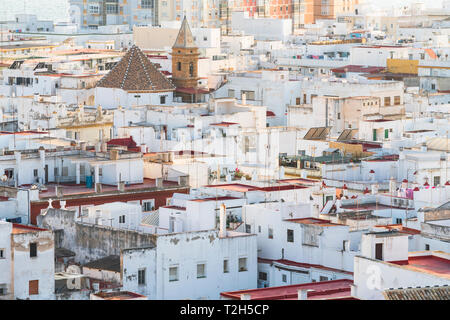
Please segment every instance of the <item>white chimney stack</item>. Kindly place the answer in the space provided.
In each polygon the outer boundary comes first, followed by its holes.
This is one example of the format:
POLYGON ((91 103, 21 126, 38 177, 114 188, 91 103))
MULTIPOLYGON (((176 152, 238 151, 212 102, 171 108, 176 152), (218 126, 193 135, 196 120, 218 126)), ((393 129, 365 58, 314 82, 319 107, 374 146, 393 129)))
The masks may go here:
POLYGON ((307 299, 308 293, 307 295, 308 290, 306 289, 299 289, 298 292, 298 300, 307 300, 307 299))
POLYGON ((251 295, 249 294, 242 294, 240 295, 241 299, 242 300, 251 300, 251 295))
POLYGON ((224 238, 227 236, 226 223, 226 208, 225 204, 222 203, 220 207, 220 211, 219 232, 219 236, 220 238, 224 238))

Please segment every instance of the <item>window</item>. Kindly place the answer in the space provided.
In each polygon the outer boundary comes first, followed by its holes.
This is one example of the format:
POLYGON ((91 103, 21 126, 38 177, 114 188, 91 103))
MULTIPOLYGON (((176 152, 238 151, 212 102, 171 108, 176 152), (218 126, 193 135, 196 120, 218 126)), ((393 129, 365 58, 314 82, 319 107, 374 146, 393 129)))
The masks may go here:
POLYGON ((33 173, 35 178, 36 177, 38 176, 38 169, 34 169, 33 173))
POLYGON ((433 178, 434 184, 435 187, 440 185, 440 176, 436 176, 433 178))
POLYGON ((246 100, 255 100, 255 93, 254 91, 250 91, 242 90, 241 93, 241 100, 245 94, 246 100))
POLYGON ((294 231, 289 229, 287 229, 287 242, 294 242, 294 231))
POLYGON ((348 245, 348 240, 344 240, 343 243, 343 251, 346 251, 347 243, 348 245))
POLYGON ((301 100, 298 96, 296 99, 296 105, 300 105, 301 104, 301 100))
POLYGON ((154 209, 154 201, 155 203, 154 199, 150 200, 144 201, 143 200, 142 209, 144 212, 150 211, 153 211, 154 209))
POLYGON ((58 169, 56 166, 54 169, 54 176, 58 176, 58 169))
POLYGON ((35 294, 39 294, 39 280, 30 280, 32 281, 28 281, 28 295, 30 295, 30 296, 35 294))
POLYGON ((14 176, 14 169, 5 169, 4 171, 4 175, 6 175, 8 179, 12 179, 14 176))
POLYGON ((190 77, 193 77, 194 75, 194 67, 192 62, 190 62, 189 65, 189 71, 190 77))
POLYGON ((287 276, 288 275, 284 274, 282 276, 282 282, 285 282, 286 284, 287 280, 287 276))
POLYGON ((4 259, 5 257, 5 249, 0 249, 0 259, 4 259))
POLYGON ((402 224, 402 219, 400 218, 396 218, 396 224, 402 224))
POLYGON ((258 232, 261 233, 261 226, 258 226, 258 232))
POLYGON ((178 267, 170 267, 169 270, 169 281, 177 281, 179 280, 178 271, 178 267))
POLYGON ((389 97, 385 97, 384 100, 384 105, 386 106, 390 106, 391 104, 391 98, 389 97))
POLYGON ((166 102, 166 96, 160 96, 160 104, 165 104, 166 102))
POLYGON ((226 260, 223 260, 223 273, 229 273, 229 263, 228 259, 224 259, 226 260))
POLYGON ((328 277, 322 276, 320 276, 319 281, 328 281, 329 280, 328 277))
POLYGON ((394 105, 400 105, 400 96, 394 96, 394 105))
POLYGON ((431 84, 431 89, 434 90, 436 89, 436 85, 435 84, 431 84))
POLYGON ((251 225, 247 224, 245 224, 245 232, 247 233, 251 233, 251 225))
MULTIPOLYGON (((141 8, 144 9, 153 9, 153 0, 141 0, 141 8)), ((167 6, 167 3, 166 4, 167 6)))
POLYGON ((200 264, 197 264, 197 278, 206 278, 206 267, 204 263, 200 264))
POLYGON ((138 272, 138 285, 145 285, 145 278, 146 270, 144 267, 143 269, 139 269, 138 272))
POLYGON ((239 272, 242 272, 247 271, 247 258, 239 258, 239 272))
POLYGON ((268 237, 269 239, 273 239, 273 229, 269 227, 268 230, 268 237))
POLYGON ((7 293, 7 289, 6 284, 0 284, 0 296, 8 294, 7 293))
POLYGON ((383 244, 381 243, 377 243, 375 247, 375 259, 380 260, 382 260, 383 254, 383 244))
POLYGON ((100 12, 99 5, 97 4, 89 4, 89 13, 92 14, 99 14, 100 12))
POLYGON ((37 257, 37 243, 30 243, 30 257, 37 257))
POLYGON ((425 250, 428 251, 430 250, 430 245, 429 244, 425 244, 425 250))
POLYGON ((337 119, 340 119, 341 118, 341 114, 339 113, 337 113, 337 119))
POLYGON ((267 281, 267 273, 265 272, 259 272, 259 280, 267 281))
POLYGON ((177 62, 177 70, 180 71, 181 71, 181 62, 177 62))
POLYGON ((106 13, 109 14, 118 14, 119 12, 119 8, 117 3, 107 3, 106 6, 106 13))
POLYGON ((123 216, 119 216, 119 223, 125 223, 125 215, 121 215, 123 216))
POLYGON ((235 96, 235 90, 233 89, 228 89, 228 97, 230 98, 234 98, 235 96))

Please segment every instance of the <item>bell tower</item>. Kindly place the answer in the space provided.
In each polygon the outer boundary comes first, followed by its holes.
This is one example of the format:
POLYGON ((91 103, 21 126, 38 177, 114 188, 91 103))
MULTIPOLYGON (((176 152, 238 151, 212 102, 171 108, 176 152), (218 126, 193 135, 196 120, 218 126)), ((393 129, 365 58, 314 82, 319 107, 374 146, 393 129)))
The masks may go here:
POLYGON ((200 54, 196 45, 186 17, 184 18, 176 40, 172 48, 172 81, 177 88, 196 88, 198 80, 198 62, 200 54))

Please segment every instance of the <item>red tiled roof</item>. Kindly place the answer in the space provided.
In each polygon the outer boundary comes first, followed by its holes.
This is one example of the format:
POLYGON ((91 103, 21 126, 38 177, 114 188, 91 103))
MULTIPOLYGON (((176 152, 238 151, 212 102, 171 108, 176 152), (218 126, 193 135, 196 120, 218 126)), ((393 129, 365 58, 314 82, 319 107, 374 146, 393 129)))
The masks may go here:
POLYGON ((309 218, 304 218, 288 219, 284 220, 286 221, 303 224, 315 225, 324 227, 339 226, 344 226, 346 225, 332 223, 328 220, 314 218, 312 217, 307 217, 309 218))
POLYGON ((176 90, 176 92, 178 92, 190 94, 199 94, 197 93, 205 94, 209 93, 209 90, 204 89, 200 88, 189 88, 177 87, 176 90))
POLYGON ((348 279, 343 279, 339 280, 335 280, 293 285, 244 290, 229 292, 222 292, 220 296, 224 297, 239 300, 241 294, 250 294, 252 300, 296 300, 298 295, 298 290, 310 290, 307 295, 309 300, 318 299, 338 299, 351 298, 350 292, 353 281, 348 279))
POLYGON ((175 87, 170 80, 165 77, 145 55, 137 46, 133 45, 124 56, 110 72, 101 79, 99 81, 96 86, 98 87, 111 88, 119 88, 128 91, 173 91, 175 87))
POLYGON ((330 71, 337 73, 345 73, 350 72, 357 73, 355 72, 366 73, 377 73, 382 71, 386 68, 382 67, 372 66, 351 65, 348 65, 338 68, 333 69, 330 71))
POLYGON ((32 226, 24 225, 13 223, 13 228, 12 233, 15 234, 26 233, 42 231, 49 231, 46 229, 40 228, 32 226))
POLYGON ((137 146, 136 142, 135 142, 131 136, 128 138, 121 138, 113 139, 107 142, 107 145, 116 146, 124 146, 128 148, 136 148, 137 146))
POLYGON ((213 123, 209 125, 213 126, 217 126, 228 127, 232 125, 238 125, 238 123, 228 122, 222 122, 218 123, 213 123))
POLYGON ((266 111, 266 117, 273 117, 277 115, 273 112, 271 111, 270 111, 266 111))
POLYGON ((422 256, 416 256, 410 257, 405 261, 389 261, 389 263, 397 264, 412 270, 422 272, 433 274, 450 278, 450 260, 439 257, 432 255, 426 255, 422 256))
POLYGON ((192 201, 198 202, 215 201, 234 200, 238 200, 243 198, 239 198, 227 196, 223 196, 219 197, 212 197, 200 199, 189 200, 192 201))

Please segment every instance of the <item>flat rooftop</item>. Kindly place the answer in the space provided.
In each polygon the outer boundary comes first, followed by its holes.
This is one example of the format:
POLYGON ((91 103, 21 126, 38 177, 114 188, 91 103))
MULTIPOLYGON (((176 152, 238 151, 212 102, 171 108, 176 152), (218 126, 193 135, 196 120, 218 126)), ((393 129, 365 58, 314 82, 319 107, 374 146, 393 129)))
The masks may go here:
POLYGON ((332 223, 328 220, 320 219, 309 217, 309 218, 289 219, 284 220, 290 222, 303 224, 314 225, 325 227, 344 226, 346 226, 342 224, 338 224, 332 223))
POLYGON ((94 294, 96 296, 101 298, 105 300, 127 300, 140 298, 140 299, 144 298, 148 298, 146 296, 135 293, 128 291, 120 291, 116 292, 102 292, 94 294))
POLYGON ((416 271, 423 272, 445 278, 450 279, 450 260, 433 255, 425 255, 421 256, 410 256, 407 261, 394 261, 389 263, 391 263, 399 265, 411 270, 416 271))
POLYGON ((243 192, 254 191, 270 192, 277 191, 281 191, 307 188, 307 186, 300 185, 296 184, 284 185, 277 185, 265 187, 257 187, 255 186, 236 183, 236 184, 211 185, 209 185, 205 187, 214 188, 218 188, 231 191, 243 192))
POLYGON ((224 297, 239 300, 241 299, 241 294, 250 294, 250 300, 297 300, 298 294, 298 290, 308 290, 308 300, 316 300, 325 299, 329 300, 348 299, 354 299, 350 293, 353 280, 342 279, 340 280, 325 281, 319 282, 284 286, 264 288, 226 292, 222 292, 220 296, 224 297))
MULTIPOLYGON (((95 188, 89 188, 84 184, 66 183, 62 183, 58 185, 63 188, 63 196, 80 195, 89 195, 96 194, 95 188)), ((156 180, 152 179, 144 178, 143 183, 137 184, 133 184, 125 185, 124 190, 126 192, 138 191, 142 190, 156 187, 156 180)), ((39 193, 41 199, 54 198, 56 195, 56 188, 57 184, 51 183, 45 186, 47 190, 41 190, 39 193)), ((117 191, 117 186, 102 184, 102 193, 117 191)), ((163 181, 163 187, 170 187, 179 186, 177 182, 167 181, 163 181)), ((21 187, 28 186, 26 185, 22 185, 21 187)))

